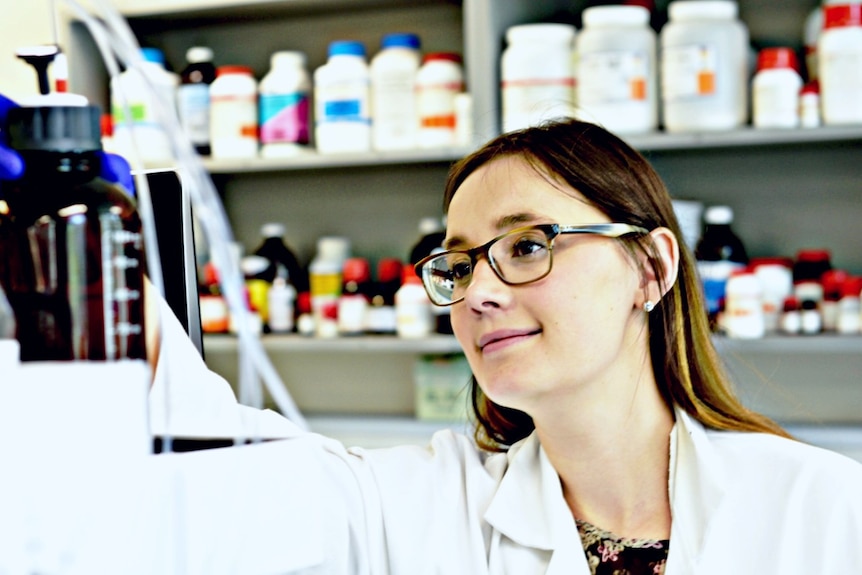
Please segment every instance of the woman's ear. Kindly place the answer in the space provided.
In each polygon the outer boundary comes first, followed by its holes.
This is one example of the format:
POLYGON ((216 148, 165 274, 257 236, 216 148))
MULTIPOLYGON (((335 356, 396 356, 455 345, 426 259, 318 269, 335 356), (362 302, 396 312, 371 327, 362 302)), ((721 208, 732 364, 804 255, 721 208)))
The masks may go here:
POLYGON ((677 278, 680 253, 678 240, 670 229, 663 227, 658 227, 649 232, 649 239, 650 245, 646 246, 648 254, 657 259, 661 266, 657 269, 651 264, 650 259, 644 254, 642 266, 644 276, 642 291, 644 301, 638 302, 638 306, 642 308, 646 301, 656 305, 673 285, 677 278))

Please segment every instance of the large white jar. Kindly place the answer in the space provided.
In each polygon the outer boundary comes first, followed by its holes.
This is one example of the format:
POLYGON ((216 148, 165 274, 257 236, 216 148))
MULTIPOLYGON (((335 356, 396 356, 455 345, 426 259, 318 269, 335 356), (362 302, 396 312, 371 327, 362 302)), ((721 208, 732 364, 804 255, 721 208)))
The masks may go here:
POLYGON ((392 33, 384 36, 381 43, 382 49, 375 55, 370 64, 372 120, 372 149, 383 151, 411 149, 416 147, 418 122, 414 88, 420 64, 420 41, 417 35, 409 33, 392 33))
POLYGON ((210 86, 210 117, 212 157, 218 159, 255 158, 258 152, 258 117, 257 82, 250 67, 238 65, 218 66, 216 79, 210 86))
POLYGON ((656 34, 649 26, 650 13, 646 8, 639 6, 598 6, 585 9, 582 16, 584 26, 576 38, 577 68, 577 114, 579 118, 597 123, 615 133, 642 133, 654 130, 658 127, 657 69, 656 57, 656 34))
POLYGON ((329 43, 327 63, 317 68, 313 75, 315 108, 315 143, 319 153, 361 152, 371 150, 370 70, 365 58, 365 49, 363 44, 356 41, 345 40, 329 43))
POLYGON ((738 19, 738 4, 731 0, 680 0, 669 3, 669 21, 660 32, 661 56, 661 97, 664 125, 668 132, 684 132, 706 130, 727 130, 743 125, 747 119, 748 67, 747 62, 748 30, 738 19))
POLYGON ((821 92, 821 107, 824 124, 833 125, 862 123, 862 3, 856 2, 844 4, 824 6, 824 26, 818 41, 817 50, 819 77, 821 92))
POLYGON ((506 32, 507 47, 502 54, 501 69, 502 128, 504 132, 528 127, 553 118, 574 116, 575 92, 574 47, 575 27, 565 24, 548 23, 544 24, 526 24, 510 27, 506 32))

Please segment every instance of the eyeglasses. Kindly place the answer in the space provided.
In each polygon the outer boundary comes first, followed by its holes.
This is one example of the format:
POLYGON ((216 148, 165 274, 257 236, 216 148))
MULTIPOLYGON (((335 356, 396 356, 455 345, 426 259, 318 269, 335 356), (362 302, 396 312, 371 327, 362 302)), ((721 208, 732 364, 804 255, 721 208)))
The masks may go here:
POLYGON ((416 273, 421 279, 431 301, 438 306, 449 306, 464 299, 466 290, 471 282, 474 268, 480 256, 484 257, 499 279, 509 285, 520 285, 538 281, 551 272, 554 239, 561 234, 585 234, 616 238, 631 234, 647 234, 649 230, 625 223, 598 223, 600 224, 578 225, 542 224, 518 228, 505 233, 480 246, 469 249, 450 250, 433 254, 419 261, 415 266, 416 273))

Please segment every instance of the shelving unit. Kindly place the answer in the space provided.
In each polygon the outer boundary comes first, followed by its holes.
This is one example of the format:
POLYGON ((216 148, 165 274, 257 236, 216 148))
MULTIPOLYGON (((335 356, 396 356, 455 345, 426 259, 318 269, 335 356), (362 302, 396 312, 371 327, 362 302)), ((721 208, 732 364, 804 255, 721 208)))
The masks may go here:
MULTIPOLYGON (((214 47, 217 62, 250 64, 260 78, 268 68, 268 56, 277 49, 299 49, 308 53, 310 70, 323 63, 327 42, 340 37, 359 39, 374 53, 384 32, 399 30, 417 31, 423 41, 423 51, 462 51, 468 87, 474 99, 475 139, 478 143, 499 132, 498 65, 505 29, 512 24, 579 15, 587 1, 537 0, 184 0, 121 0, 114 3, 125 13, 142 44, 160 46, 175 66, 181 65, 186 47, 199 42, 214 47)), ((652 161, 675 198, 730 204, 736 211, 735 228, 753 255, 794 255, 800 248, 825 247, 833 250, 833 265, 862 275, 862 163, 862 126, 792 130, 757 130, 750 128, 718 133, 676 134, 657 133, 626 138, 652 161)), ((421 217, 440 214, 441 192, 449 165, 469 150, 444 150, 326 156, 310 154, 287 159, 205 163, 220 190, 236 236, 249 249, 257 243, 259 226, 268 220, 287 223, 287 240, 307 262, 318 236, 337 233, 353 239, 353 253, 374 259, 384 256, 405 257, 421 217)), ((317 418, 330 414, 388 418, 392 421, 408 422, 413 408, 412 370, 415 359, 423 354, 454 353, 459 349, 452 338, 437 338, 409 343, 390 338, 364 338, 323 341, 265 337, 263 343, 301 408, 317 418)), ((784 421, 862 425, 862 337, 825 337, 771 338, 760 341, 716 341, 749 404, 784 421)), ((800 46, 805 18, 818 0, 789 0, 778 9, 767 0, 740 0, 740 13, 756 46, 783 44, 800 46)), ((203 342, 210 367, 234 381, 237 361, 233 338, 207 335, 203 342)), ((89 72, 78 77, 94 100, 105 99, 104 71, 89 65, 89 72)), ((75 52, 91 62, 97 60, 73 26, 72 37, 82 48, 75 52)), ((88 65, 71 61, 71 69, 88 69, 88 65)))

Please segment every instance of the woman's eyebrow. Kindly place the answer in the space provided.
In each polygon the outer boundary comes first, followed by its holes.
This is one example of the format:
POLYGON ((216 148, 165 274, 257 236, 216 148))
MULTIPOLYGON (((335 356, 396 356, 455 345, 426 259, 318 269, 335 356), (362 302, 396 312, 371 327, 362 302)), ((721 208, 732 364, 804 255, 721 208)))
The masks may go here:
MULTIPOLYGON (((496 221, 495 226, 496 230, 501 233, 506 230, 521 225, 545 219, 543 217, 531 212, 521 212, 514 214, 506 215, 501 217, 496 221)), ((467 245, 466 240, 460 236, 454 236, 445 240, 443 246, 447 250, 457 249, 467 245)))

